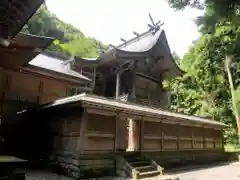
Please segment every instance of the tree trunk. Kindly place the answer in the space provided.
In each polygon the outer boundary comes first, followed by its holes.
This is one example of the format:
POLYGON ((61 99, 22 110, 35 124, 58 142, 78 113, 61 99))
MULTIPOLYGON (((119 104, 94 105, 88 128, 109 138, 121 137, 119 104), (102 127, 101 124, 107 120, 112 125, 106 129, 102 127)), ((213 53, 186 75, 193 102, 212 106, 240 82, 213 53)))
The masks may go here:
POLYGON ((231 93, 232 99, 233 108, 236 120, 237 127, 238 137, 238 142, 240 145, 240 115, 237 108, 237 103, 235 97, 235 89, 233 83, 232 76, 230 68, 230 65, 232 61, 232 57, 226 56, 226 63, 225 61, 226 69, 227 73, 230 86, 231 93))

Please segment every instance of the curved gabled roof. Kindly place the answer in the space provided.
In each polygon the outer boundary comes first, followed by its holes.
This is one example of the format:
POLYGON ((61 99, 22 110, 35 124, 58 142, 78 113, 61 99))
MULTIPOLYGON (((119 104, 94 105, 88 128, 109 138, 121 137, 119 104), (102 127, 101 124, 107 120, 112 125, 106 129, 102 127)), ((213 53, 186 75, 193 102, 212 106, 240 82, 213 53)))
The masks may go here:
POLYGON ((100 57, 90 59, 86 58, 76 58, 77 61, 78 59, 80 64, 89 65, 101 66, 101 65, 105 66, 109 63, 114 64, 114 62, 118 63, 118 61, 127 60, 139 60, 143 59, 143 60, 151 56, 155 56, 157 57, 164 56, 164 61, 166 62, 161 62, 158 64, 164 63, 171 72, 169 73, 175 74, 174 76, 183 74, 184 73, 178 66, 172 56, 171 52, 166 36, 165 31, 159 28, 153 28, 145 32, 140 35, 129 40, 113 48, 108 50, 99 56, 100 57))
POLYGON ((136 52, 134 53, 146 52, 152 49, 153 47, 157 42, 160 37, 160 36, 163 31, 163 30, 160 30, 160 29, 155 32, 151 30, 148 31, 139 36, 132 39, 127 42, 116 47, 116 49, 125 52, 136 52))

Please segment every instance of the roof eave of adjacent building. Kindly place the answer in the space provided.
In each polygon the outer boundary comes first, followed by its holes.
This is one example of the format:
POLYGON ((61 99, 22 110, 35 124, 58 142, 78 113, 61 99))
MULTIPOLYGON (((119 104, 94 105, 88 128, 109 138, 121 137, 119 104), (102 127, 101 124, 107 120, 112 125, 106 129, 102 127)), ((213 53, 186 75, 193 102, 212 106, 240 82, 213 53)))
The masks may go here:
MULTIPOLYGON (((140 111, 139 113, 139 108, 144 110, 145 112, 143 114, 147 115, 152 114, 147 111, 152 109, 155 113, 155 110, 160 115, 171 117, 175 117, 183 120, 184 121, 189 121, 189 123, 202 125, 204 128, 204 125, 210 125, 216 127, 226 127, 227 125, 223 123, 216 121, 207 119, 202 117, 192 116, 184 114, 177 113, 154 108, 151 108, 144 106, 132 103, 115 100, 93 95, 85 94, 87 93, 82 93, 82 94, 65 98, 57 100, 49 104, 42 108, 47 108, 55 106, 58 106, 70 103, 70 104, 75 103, 83 102, 87 102, 90 100, 87 98, 91 98, 96 100, 91 100, 90 104, 102 105, 97 102, 97 99, 106 101, 104 105, 107 106, 112 106, 112 110, 114 107, 118 109, 124 109, 124 108, 117 105, 119 103, 123 105, 127 105, 134 106, 138 107, 138 110, 134 110, 130 109, 131 113, 134 113, 134 111, 139 115, 141 115, 140 111), (111 104, 112 102, 116 105, 115 106, 111 104)), ((157 117, 157 114, 154 114, 154 117, 157 117)))
POLYGON ((22 67, 21 70, 23 70, 27 71, 41 75, 47 76, 49 77, 53 77, 55 79, 68 81, 68 82, 76 84, 81 84, 89 82, 91 82, 91 80, 87 78, 81 78, 75 77, 65 74, 55 71, 50 70, 36 66, 32 65, 27 65, 29 66, 22 67))

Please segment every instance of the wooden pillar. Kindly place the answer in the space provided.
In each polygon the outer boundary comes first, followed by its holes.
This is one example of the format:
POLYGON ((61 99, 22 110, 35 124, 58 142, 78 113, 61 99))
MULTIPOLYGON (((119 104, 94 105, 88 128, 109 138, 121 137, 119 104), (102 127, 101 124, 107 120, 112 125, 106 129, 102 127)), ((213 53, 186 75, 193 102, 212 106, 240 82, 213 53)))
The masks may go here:
POLYGON ((147 86, 147 90, 148 100, 148 104, 151 105, 151 93, 150 88, 151 90, 150 85, 150 83, 148 83, 147 86))
POLYGON ((133 76, 132 87, 131 98, 134 99, 136 98, 136 61, 134 61, 133 68, 133 76))
POLYGON ((177 125, 177 150, 181 149, 180 148, 180 125, 181 124, 177 125))
POLYGON ((120 91, 120 74, 118 71, 116 74, 116 95, 115 93, 116 99, 119 99, 120 91))
POLYGON ((40 81, 38 88, 38 103, 41 104, 42 102, 43 86, 44 85, 42 81, 40 81))
POLYGON ((83 154, 84 152, 84 148, 86 139, 87 127, 88 115, 87 110, 85 107, 84 110, 81 120, 80 127, 80 139, 78 145, 78 149, 80 154, 83 154))
POLYGON ((141 151, 144 150, 144 120, 142 117, 140 120, 140 146, 139 146, 141 151))
POLYGON ((0 103, 1 101, 1 115, 4 111, 3 105, 6 98, 6 94, 9 89, 9 80, 10 80, 9 76, 8 76, 3 73, 4 79, 4 81, 2 85, 4 87, 0 90, 2 90, 1 92, 1 96, 0 99, 1 97, 0 103))
POLYGON ((8 91, 9 91, 9 87, 11 82, 11 76, 10 75, 6 75, 5 77, 4 86, 2 93, 2 95, 1 100, 4 101, 6 100, 6 96, 8 91))
POLYGON ((164 149, 164 136, 163 127, 163 123, 161 121, 161 133, 160 131, 161 135, 161 151, 165 150, 164 149))
POLYGON ((95 83, 96 79, 96 69, 94 66, 93 71, 92 84, 92 92, 91 93, 93 94, 95 87, 96 81, 95 83))
POLYGON ((127 137, 128 139, 127 126, 127 121, 128 121, 127 117, 123 116, 122 116, 119 114, 117 114, 116 117, 116 123, 115 136, 114 149, 117 151, 124 151, 128 148, 128 144, 127 141, 128 143, 127 137))
POLYGON ((119 130, 118 131, 119 127, 117 126, 119 126, 119 122, 120 118, 119 114, 116 115, 115 124, 115 131, 114 146, 114 151, 116 152, 119 147, 118 148, 119 136, 119 132, 118 134, 119 130))
POLYGON ((191 145, 192 151, 194 148, 194 131, 195 130, 191 129, 191 145))
POLYGON ((203 130, 203 149, 206 149, 206 138, 205 135, 206 137, 205 133, 206 133, 204 128, 203 130))
POLYGON ((224 147, 224 133, 222 129, 221 131, 221 135, 222 147, 223 152, 225 148, 224 147))

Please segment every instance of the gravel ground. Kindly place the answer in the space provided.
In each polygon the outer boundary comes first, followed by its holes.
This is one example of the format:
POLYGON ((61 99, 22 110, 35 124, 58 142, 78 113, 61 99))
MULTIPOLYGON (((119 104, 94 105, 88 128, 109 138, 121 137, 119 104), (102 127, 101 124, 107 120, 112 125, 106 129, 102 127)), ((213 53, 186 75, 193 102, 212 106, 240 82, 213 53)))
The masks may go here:
POLYGON ((200 168, 188 170, 184 171, 184 169, 182 172, 170 173, 176 175, 181 180, 240 180, 240 163, 233 163, 231 164, 225 164, 216 166, 200 168))
MULTIPOLYGON (((231 164, 227 164, 209 167, 200 168, 194 169, 183 169, 180 171, 178 170, 168 174, 170 175, 174 175, 175 177, 179 177, 179 180, 240 180, 240 163, 235 163, 231 164)), ((28 172, 26 180, 74 180, 71 178, 69 178, 55 174, 47 172, 40 171, 37 171, 33 172, 28 172)), ((96 178, 99 180, 127 180, 123 178, 111 177, 106 177, 104 178, 96 178)), ((163 178, 157 177, 153 178, 149 178, 149 180, 160 180, 163 178)))

